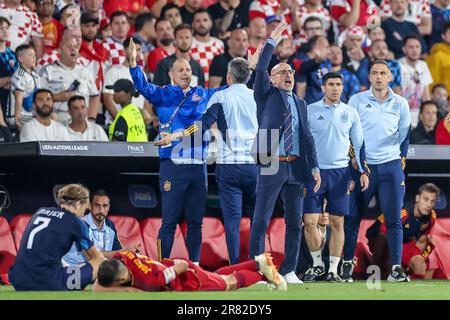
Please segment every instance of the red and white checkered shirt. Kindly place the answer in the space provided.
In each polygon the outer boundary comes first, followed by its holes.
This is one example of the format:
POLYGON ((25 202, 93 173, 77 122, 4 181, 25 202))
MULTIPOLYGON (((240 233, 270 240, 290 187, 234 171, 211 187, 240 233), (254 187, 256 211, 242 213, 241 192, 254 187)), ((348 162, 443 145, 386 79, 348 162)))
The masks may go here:
POLYGON ((114 40, 112 37, 108 37, 103 43, 104 48, 106 49, 109 55, 108 59, 105 63, 106 67, 108 68, 114 65, 122 64, 125 62, 126 58, 125 52, 123 44, 118 41, 114 40))
POLYGON ((10 33, 9 40, 7 44, 13 51, 20 45, 25 43, 29 43, 32 37, 43 37, 42 30, 42 25, 37 17, 36 13, 32 12, 28 7, 21 5, 15 9, 11 9, 6 7, 6 5, 2 3, 0 6, 0 16, 7 18, 10 21, 11 25, 9 29, 10 33))
POLYGON ((295 40, 296 47, 307 41, 305 32, 303 28, 304 21, 311 16, 315 16, 321 19, 324 30, 328 31, 331 25, 331 17, 329 11, 321 5, 317 10, 313 11, 308 10, 305 5, 300 5, 300 3, 305 2, 302 0, 296 0, 299 4, 299 11, 298 9, 297 16, 300 20, 300 27, 301 29, 299 34, 295 40))
MULTIPOLYGON (((276 15, 277 10, 280 8, 280 0, 255 0, 250 4, 249 15, 249 21, 256 17, 261 17, 265 19, 268 17, 276 15)), ((287 32, 288 34, 292 34, 292 29, 290 25, 292 20, 291 12, 288 8, 280 15, 285 17, 286 22, 289 24, 287 32)), ((304 4, 304 0, 297 0, 300 4, 304 4)))
POLYGON ((222 41, 214 37, 211 37, 209 42, 201 42, 194 38, 193 43, 191 49, 191 54, 192 58, 198 62, 202 68, 205 75, 205 86, 208 87, 209 77, 209 68, 211 64, 214 57, 223 53, 224 51, 224 45, 222 41))
MULTIPOLYGON (((424 18, 430 18, 432 17, 431 13, 430 4, 428 0, 409 0, 408 9, 405 15, 405 20, 413 23, 416 25, 420 25, 421 19, 424 18)), ((392 12, 390 6, 389 0, 382 0, 380 7, 381 12, 380 16, 383 18, 387 18, 392 16, 392 12)))
MULTIPOLYGON (((43 57, 38 61, 37 66, 36 68, 39 73, 40 69, 45 66, 53 63, 57 61, 59 61, 60 55, 58 51, 58 49, 55 49, 49 53, 45 53, 43 57)), ((81 56, 80 56, 77 61, 77 65, 82 66, 86 66, 89 61, 85 58, 81 56)))

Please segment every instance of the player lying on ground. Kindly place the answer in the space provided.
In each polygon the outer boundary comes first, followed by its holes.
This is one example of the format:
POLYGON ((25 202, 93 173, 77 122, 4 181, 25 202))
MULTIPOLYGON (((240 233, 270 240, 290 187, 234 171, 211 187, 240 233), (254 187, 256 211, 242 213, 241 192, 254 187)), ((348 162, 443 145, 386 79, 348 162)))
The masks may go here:
POLYGON ((278 290, 287 290, 287 285, 285 280, 278 272, 269 253, 264 253, 248 261, 234 265, 221 268, 214 272, 208 272, 190 261, 182 259, 164 259, 159 262, 152 260, 145 256, 138 255, 132 252, 122 252, 114 255, 111 260, 103 262, 99 268, 97 280, 94 285, 93 291, 107 291, 112 292, 123 291, 228 291, 250 286, 262 280, 268 280, 278 290))

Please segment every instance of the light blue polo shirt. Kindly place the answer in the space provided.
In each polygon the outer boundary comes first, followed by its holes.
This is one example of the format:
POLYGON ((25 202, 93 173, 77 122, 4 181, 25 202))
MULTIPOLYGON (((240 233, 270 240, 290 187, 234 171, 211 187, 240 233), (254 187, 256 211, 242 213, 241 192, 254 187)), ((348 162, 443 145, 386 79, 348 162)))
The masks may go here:
POLYGON ((387 99, 381 103, 373 94, 372 87, 370 89, 356 94, 351 97, 348 104, 357 110, 361 121, 364 137, 366 156, 368 164, 377 165, 400 159, 401 152, 400 147, 405 138, 407 137, 410 125, 410 113, 408 103, 406 99, 394 93, 392 89, 388 88, 389 92, 387 99))
MULTIPOLYGON (((97 249, 101 251, 108 251, 121 250, 122 246, 118 238, 116 229, 114 225, 110 219, 106 218, 101 228, 102 229, 98 229, 92 218, 92 213, 91 213, 82 218, 89 227, 89 238, 94 244, 97 249)), ((85 263, 88 259, 82 252, 77 250, 76 246, 73 244, 71 248, 67 254, 62 258, 64 262, 70 265, 77 265, 85 263)))
POLYGON ((359 168, 363 173, 360 156, 360 151, 363 144, 363 132, 359 116, 355 109, 342 102, 330 105, 325 104, 323 99, 307 106, 309 124, 311 132, 314 138, 319 166, 320 169, 335 169, 348 167, 350 158, 349 153, 350 142, 352 142, 359 168))

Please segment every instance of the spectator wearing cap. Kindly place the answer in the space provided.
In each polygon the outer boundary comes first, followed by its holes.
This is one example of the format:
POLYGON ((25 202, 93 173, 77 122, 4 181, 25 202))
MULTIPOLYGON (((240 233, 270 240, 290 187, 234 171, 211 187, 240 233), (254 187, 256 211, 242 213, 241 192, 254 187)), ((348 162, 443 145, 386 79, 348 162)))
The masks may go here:
POLYGON ((213 21, 215 27, 218 32, 219 38, 223 39, 229 37, 229 32, 242 27, 246 26, 246 18, 241 9, 241 7, 245 7, 241 4, 241 0, 219 0, 214 4, 208 7, 208 11, 210 14, 213 21))
MULTIPOLYGON (((416 25, 421 35, 430 35, 432 31, 432 17, 430 9, 430 0, 408 0, 408 9, 405 14, 405 20, 410 22, 416 25)), ((390 4, 390 0, 382 0, 380 6, 380 16, 382 20, 386 19, 392 16, 392 12, 390 4)))
POLYGON ((369 53, 369 57, 364 59, 361 63, 356 73, 360 82, 362 87, 368 89, 370 86, 369 77, 369 73, 370 65, 372 61, 379 60, 384 60, 389 67, 393 79, 389 82, 389 86, 396 94, 401 95, 402 93, 401 83, 402 81, 401 76, 401 72, 399 63, 395 60, 388 60, 389 53, 388 46, 385 41, 377 40, 372 43, 369 53))
POLYGON ((101 90, 104 81, 105 65, 104 65, 108 58, 108 54, 105 49, 100 43, 96 41, 96 35, 98 34, 99 26, 99 20, 84 12, 81 16, 81 20, 80 27, 83 39, 80 50, 80 55, 87 60, 86 66, 94 77, 97 89, 101 90))
POLYGON ((423 102, 431 99, 429 86, 433 81, 430 71, 426 62, 420 59, 421 51, 421 45, 419 37, 416 35, 405 36, 403 49, 405 56, 398 60, 401 72, 401 82, 402 96, 407 99, 410 107, 411 120, 411 124, 414 128, 417 124, 420 104, 423 102))
POLYGON ((110 126, 109 131, 109 137, 111 141, 143 142, 148 142, 144 120, 139 109, 132 103, 132 97, 136 97, 140 94, 135 90, 133 82, 127 79, 121 79, 116 81, 114 85, 105 87, 108 89, 114 90, 113 98, 115 103, 119 104, 122 108, 117 114, 115 120, 110 126))
POLYGON ((55 17, 56 19, 60 19, 61 15, 61 11, 65 8, 73 4, 75 4, 75 0, 56 0, 55 3, 55 17))
POLYGON ((273 16, 267 16, 265 19, 267 27, 266 33, 266 37, 270 37, 271 32, 276 28, 283 19, 283 17, 281 16, 271 15, 273 16))
POLYGON ((100 38, 103 42, 111 36, 111 32, 109 20, 108 18, 101 20, 100 23, 100 27, 99 32, 100 30, 100 38))
POLYGON ((435 0, 430 6, 432 18, 432 31, 429 40, 428 45, 430 49, 435 43, 441 42, 441 36, 441 32, 444 25, 450 18, 450 0, 435 0))
POLYGON ((342 49, 336 44, 331 44, 330 47, 330 53, 329 58, 331 65, 331 71, 338 73, 342 75, 343 91, 340 98, 341 102, 347 103, 348 99, 354 94, 355 94, 362 90, 359 81, 355 73, 343 67, 342 66, 343 60, 343 56, 342 49))
POLYGON ((450 113, 448 113, 446 117, 444 119, 440 120, 437 126, 436 131, 436 144, 441 145, 450 145, 450 113))
POLYGON ((210 68, 210 73, 209 86, 212 88, 218 87, 222 85, 226 85, 227 81, 226 76, 228 72, 228 63, 235 58, 239 57, 243 57, 247 54, 248 46, 248 36, 247 32, 243 29, 236 29, 231 32, 231 36, 228 40, 228 50, 222 54, 215 57, 212 62, 210 68))
POLYGON ((194 87, 197 86, 204 86, 204 73, 199 63, 191 57, 190 52, 193 40, 193 35, 192 26, 185 24, 181 24, 175 28, 174 32, 175 40, 175 46, 176 48, 175 53, 165 58, 158 63, 153 81, 154 84, 160 86, 168 85, 172 84, 169 75, 170 68, 174 61, 180 58, 182 58, 189 62, 192 72, 191 82, 190 85, 194 87))
POLYGON ((428 48, 423 38, 419 33, 417 26, 413 22, 406 21, 405 17, 408 9, 408 0, 390 0, 390 5, 392 12, 392 16, 381 23, 381 27, 384 29, 386 36, 386 41, 388 45, 390 51, 394 53, 396 60, 404 56, 403 50, 402 49, 403 45, 403 41, 405 37, 411 34, 415 34, 419 36, 422 47, 422 54, 427 54, 428 48))
MULTIPOLYGON (((114 91, 107 88, 114 85, 119 79, 125 79, 132 80, 129 70, 129 54, 128 49, 131 37, 124 41, 124 46, 126 54, 126 58, 123 64, 111 66, 106 72, 103 90, 103 99, 104 105, 107 111, 105 118, 106 124, 110 124, 116 117, 117 113, 121 108, 120 104, 115 103, 113 97, 114 91)), ((132 97, 132 102, 141 112, 146 124, 150 123, 151 119, 151 115, 153 112, 148 101, 146 101, 142 95, 132 97)), ((141 54, 141 45, 138 39, 134 39, 135 44, 139 57, 141 54)))
POLYGON ((371 19, 379 14, 378 6, 371 0, 330 0, 330 8, 331 16, 333 19, 339 26, 342 29, 348 28, 352 26, 356 26, 365 27, 371 19))
POLYGON ((357 72, 360 67, 362 61, 369 56, 364 52, 362 46, 365 34, 363 29, 357 26, 353 26, 344 30, 339 37, 340 43, 343 43, 343 66, 347 69, 353 72, 357 72))
POLYGON ((0 16, 5 17, 10 21, 10 35, 9 39, 10 43, 9 46, 13 51, 20 45, 26 43, 32 43, 36 51, 36 54, 38 58, 42 57, 43 53, 42 26, 36 14, 27 7, 20 4, 20 0, 11 0, 1 4, 0 9, 0 16))
POLYGON ((45 53, 49 53, 58 47, 59 43, 61 39, 64 26, 57 20, 53 17, 55 10, 55 5, 54 0, 36 0, 36 13, 42 25, 43 43, 45 53))
POLYGON ((433 80, 433 84, 442 83, 446 85, 447 91, 450 91, 450 21, 444 25, 441 35, 443 41, 432 46, 429 56, 426 59, 432 75, 433 80))
POLYGON ((169 20, 172 25, 173 28, 175 28, 179 25, 183 24, 183 21, 181 16, 180 9, 176 4, 172 3, 168 3, 162 7, 160 16, 161 18, 169 20))
POLYGON ((195 11, 196 13, 201 7, 201 0, 186 0, 183 6, 181 6, 180 11, 183 23, 186 23, 192 25, 194 18, 195 11))
POLYGON ((433 100, 438 106, 439 111, 438 116, 439 119, 444 119, 447 114, 450 111, 448 97, 448 93, 447 89, 445 85, 441 83, 440 83, 433 85, 431 92, 431 100, 433 100))
POLYGON ((127 39, 130 28, 130 23, 129 25, 127 14, 122 11, 115 11, 110 17, 110 25, 111 35, 103 41, 103 45, 109 54, 108 60, 106 64, 107 69, 113 65, 122 64, 125 59, 125 53, 123 45, 123 42, 127 39))
POLYGON ((151 74, 152 79, 156 69, 157 65, 161 60, 175 52, 174 37, 174 30, 169 20, 164 19, 160 19, 155 23, 156 37, 156 48, 148 54, 147 63, 147 72, 151 74))
POLYGON ((135 31, 132 36, 133 38, 138 39, 141 43, 142 52, 145 59, 149 53, 155 48, 152 43, 156 38, 155 29, 155 25, 156 19, 151 13, 147 12, 146 13, 142 13, 137 16, 135 22, 135 31))
POLYGON ((438 106, 432 101, 424 101, 420 106, 419 121, 417 127, 411 131, 410 142, 412 144, 435 144, 435 132, 438 119, 437 115, 438 111, 438 106))
POLYGON ((249 39, 249 49, 252 54, 257 50, 258 46, 264 42, 266 38, 267 34, 267 25, 265 19, 260 17, 256 17, 252 19, 251 19, 249 23, 248 31, 249 39))
POLYGON ((71 117, 71 123, 67 127, 68 133, 71 141, 109 141, 104 129, 94 122, 87 119, 87 108, 85 99, 83 96, 75 95, 69 99, 68 104, 68 110, 71 117))
POLYGON ((304 43, 308 40, 305 32, 305 28, 301 28, 309 17, 316 17, 320 19, 322 31, 323 33, 320 35, 325 35, 330 28, 331 24, 331 17, 328 10, 323 6, 321 0, 305 0, 304 4, 298 6, 298 1, 292 1, 299 7, 294 10, 290 10, 293 17, 293 21, 297 27, 299 31, 298 38, 299 43, 304 43))
POLYGON ((321 88, 323 75, 331 71, 331 64, 328 59, 329 53, 329 43, 326 37, 322 36, 313 36, 303 47, 303 52, 298 55, 298 57, 302 62, 299 69, 298 75, 296 79, 297 85, 297 95, 305 100, 307 104, 313 103, 323 98, 323 93, 321 88))

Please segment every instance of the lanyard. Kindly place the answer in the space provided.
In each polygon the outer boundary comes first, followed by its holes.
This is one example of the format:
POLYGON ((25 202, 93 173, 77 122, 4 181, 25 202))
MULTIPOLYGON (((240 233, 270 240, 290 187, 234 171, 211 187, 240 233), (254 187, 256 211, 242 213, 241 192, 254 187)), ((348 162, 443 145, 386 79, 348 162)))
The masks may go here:
POLYGON ((180 108, 183 104, 192 94, 191 92, 190 94, 186 94, 186 95, 177 106, 176 108, 170 117, 168 122, 166 123, 160 123, 161 130, 162 129, 164 129, 169 128, 173 120, 178 112, 180 108))

